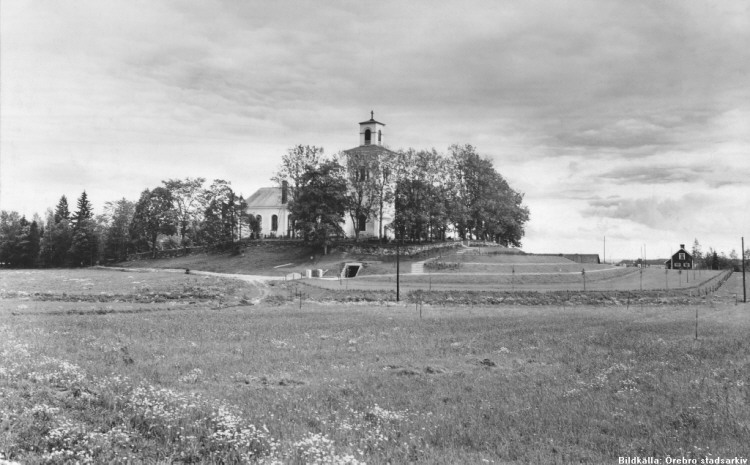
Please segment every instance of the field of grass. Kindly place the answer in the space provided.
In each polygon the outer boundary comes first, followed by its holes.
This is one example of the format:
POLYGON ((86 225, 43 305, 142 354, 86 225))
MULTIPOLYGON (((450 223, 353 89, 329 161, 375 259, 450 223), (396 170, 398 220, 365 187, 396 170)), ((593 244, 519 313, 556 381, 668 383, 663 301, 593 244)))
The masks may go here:
POLYGON ((0 270, 0 298, 4 301, 17 300, 19 304, 9 309, 14 315, 58 313, 109 313, 126 312, 137 313, 194 307, 215 308, 243 305, 259 300, 264 294, 266 285, 219 277, 161 271, 118 270, 102 268, 86 269, 32 270, 0 270))
POLYGON ((469 249, 459 249, 458 253, 446 256, 444 259, 449 261, 462 262, 489 263, 516 264, 524 265, 525 264, 574 264, 576 263, 563 257, 553 256, 542 256, 522 254, 493 253, 492 248, 471 248, 469 249))
MULTIPOLYGON (((430 272, 422 274, 402 274, 400 278, 400 287, 407 291, 420 290, 527 291, 581 291, 584 286, 582 273, 578 272, 521 273, 459 272, 430 272)), ((721 272, 704 270, 694 278, 686 279, 686 274, 680 275, 675 271, 670 271, 667 275, 663 269, 644 269, 642 276, 638 268, 622 268, 594 269, 600 265, 589 265, 586 276, 586 291, 628 291, 694 288, 718 276, 721 272)), ((390 275, 365 276, 347 280, 307 280, 308 285, 331 289, 394 290, 396 285, 395 273, 390 275)))
POLYGON ((405 463, 617 463, 618 457, 725 457, 748 457, 750 429, 750 306, 734 302, 739 277, 735 277, 702 306, 594 307, 424 306, 421 319, 413 305, 325 304, 307 300, 246 305, 231 296, 263 291, 248 283, 173 273, 134 273, 99 270, 50 270, 35 275, 0 270, 0 458, 27 463, 116 462, 405 463), (144 280, 161 294, 180 294, 179 305, 136 299, 144 280), (95 311, 114 304, 131 305, 149 312, 95 311), (58 311, 62 304, 94 309, 82 313, 58 311), (72 301, 71 296, 106 296, 101 300, 72 301), (695 339, 696 311, 699 324, 695 339))

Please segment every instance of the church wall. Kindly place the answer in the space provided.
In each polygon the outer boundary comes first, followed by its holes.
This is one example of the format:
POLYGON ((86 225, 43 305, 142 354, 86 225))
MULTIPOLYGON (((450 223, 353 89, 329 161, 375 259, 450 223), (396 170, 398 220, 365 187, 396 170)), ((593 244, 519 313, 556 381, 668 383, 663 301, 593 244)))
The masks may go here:
POLYGON ((286 208, 272 207, 253 207, 248 209, 248 212, 255 216, 261 215, 262 219, 261 226, 261 236, 269 236, 274 235, 277 237, 281 237, 286 236, 288 227, 288 212, 286 208), (278 215, 278 225, 276 233, 272 231, 272 215, 278 215))

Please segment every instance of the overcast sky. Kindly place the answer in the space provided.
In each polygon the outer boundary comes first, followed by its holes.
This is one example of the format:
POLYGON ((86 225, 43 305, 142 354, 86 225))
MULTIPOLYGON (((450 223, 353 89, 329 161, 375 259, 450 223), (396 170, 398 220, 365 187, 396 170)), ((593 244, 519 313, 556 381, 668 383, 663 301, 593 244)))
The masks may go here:
POLYGON ((85 188, 98 214, 106 200, 137 199, 141 190, 159 185, 162 179, 196 177, 225 179, 246 196, 267 185, 284 151, 297 143, 321 146, 330 154, 358 145, 358 126, 374 109, 376 119, 386 124, 383 138, 391 149, 445 149, 452 144, 473 144, 522 193, 532 213, 523 245, 525 251, 602 253, 605 235, 608 258, 638 257, 645 243, 648 257, 666 257, 683 242, 690 246, 694 239, 727 253, 740 247, 740 235, 750 236, 750 5, 748 1, 497 1, 265 2, 206 0, 184 1, 10 1, 0 2, 0 209, 43 215, 65 194, 72 206, 85 188))

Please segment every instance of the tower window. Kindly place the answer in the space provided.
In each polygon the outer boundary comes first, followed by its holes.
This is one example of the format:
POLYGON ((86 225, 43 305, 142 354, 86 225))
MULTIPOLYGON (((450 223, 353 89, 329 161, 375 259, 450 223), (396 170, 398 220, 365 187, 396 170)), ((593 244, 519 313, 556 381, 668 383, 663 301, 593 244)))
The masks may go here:
POLYGON ((379 130, 378 133, 378 143, 381 143, 382 141, 382 131, 379 130))
POLYGON ((359 169, 358 178, 359 176, 359 181, 364 181, 368 179, 369 175, 368 171, 366 167, 362 167, 359 169))
POLYGON ((371 131, 370 129, 366 129, 365 132, 365 145, 369 145, 371 142, 371 131))

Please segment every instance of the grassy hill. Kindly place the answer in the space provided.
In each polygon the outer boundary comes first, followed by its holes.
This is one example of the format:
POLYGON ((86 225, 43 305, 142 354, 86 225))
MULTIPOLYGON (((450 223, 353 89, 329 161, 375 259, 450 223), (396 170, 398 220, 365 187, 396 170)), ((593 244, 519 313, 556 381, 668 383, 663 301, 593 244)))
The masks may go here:
MULTIPOLYGON (((319 249, 301 244, 278 244, 270 241, 244 248, 241 254, 235 255, 228 252, 220 253, 199 253, 179 257, 136 260, 118 263, 117 266, 132 268, 187 269, 215 272, 272 276, 282 276, 292 273, 304 273, 306 269, 319 269, 328 270, 325 276, 337 276, 346 262, 364 262, 364 266, 360 274, 382 274, 395 272, 395 261, 390 257, 385 258, 372 255, 352 254, 342 250, 334 250, 327 255, 322 255, 319 249)), ((403 256, 402 264, 408 267, 413 260, 403 256)))

